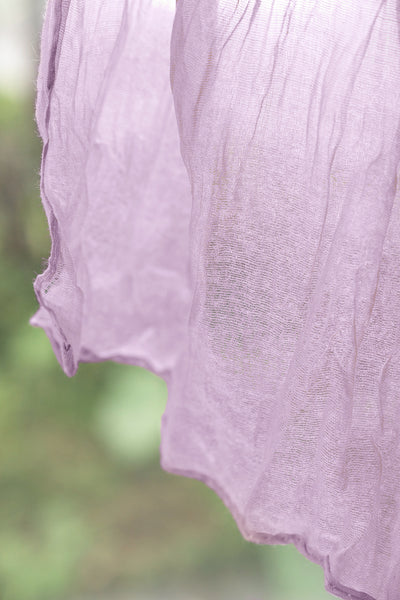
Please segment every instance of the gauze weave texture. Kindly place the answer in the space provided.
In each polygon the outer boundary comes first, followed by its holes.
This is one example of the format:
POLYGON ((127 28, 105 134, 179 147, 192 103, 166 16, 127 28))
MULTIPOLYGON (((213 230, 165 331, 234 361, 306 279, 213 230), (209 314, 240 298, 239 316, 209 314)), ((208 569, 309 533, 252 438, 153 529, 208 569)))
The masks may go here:
POLYGON ((177 0, 122 0, 49 0, 44 20, 37 97, 37 122, 43 142, 41 193, 53 244, 47 269, 33 283, 40 307, 29 323, 44 328, 64 373, 74 376, 79 363, 109 360, 144 366, 167 380, 168 399, 161 426, 160 461, 164 470, 203 481, 223 499, 245 539, 261 544, 295 544, 299 551, 324 569, 326 589, 337 597, 353 600, 400 600, 400 191, 400 4, 392 0, 177 0))

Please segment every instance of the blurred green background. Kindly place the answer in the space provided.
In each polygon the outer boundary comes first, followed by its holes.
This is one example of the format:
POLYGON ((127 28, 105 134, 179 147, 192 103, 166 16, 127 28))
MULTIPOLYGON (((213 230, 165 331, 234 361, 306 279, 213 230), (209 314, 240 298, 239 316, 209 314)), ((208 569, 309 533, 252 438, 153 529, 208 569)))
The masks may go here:
POLYGON ((67 378, 59 366, 44 331, 27 324, 38 307, 32 284, 50 253, 50 235, 39 192, 41 144, 34 119, 35 83, 39 57, 39 37, 44 7, 42 0, 0 0, 0 457, 0 600, 215 600, 321 600, 333 597, 324 590, 323 569, 306 560, 293 546, 260 546, 244 541, 223 502, 201 482, 165 473, 159 466, 160 421, 167 397, 166 382, 143 369, 114 363, 81 364, 75 378, 67 378))

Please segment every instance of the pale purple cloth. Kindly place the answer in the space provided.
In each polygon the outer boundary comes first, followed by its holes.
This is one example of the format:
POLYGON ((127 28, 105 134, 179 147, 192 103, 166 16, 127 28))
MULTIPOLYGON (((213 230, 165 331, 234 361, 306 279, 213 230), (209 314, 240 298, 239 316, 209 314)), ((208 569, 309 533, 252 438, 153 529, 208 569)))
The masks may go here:
POLYGON ((29 322, 44 329, 67 376, 75 375, 79 363, 112 360, 145 367, 166 379, 169 395, 162 421, 160 459, 164 470, 201 480, 222 497, 245 539, 262 544, 294 543, 301 553, 324 568, 326 590, 341 598, 363 600, 400 600, 400 207, 397 177, 400 165, 400 13, 395 0, 177 0, 132 0, 49 0, 44 20, 37 97, 37 123, 44 143, 40 190, 52 237, 52 250, 47 269, 35 279, 34 288, 40 307, 29 322))

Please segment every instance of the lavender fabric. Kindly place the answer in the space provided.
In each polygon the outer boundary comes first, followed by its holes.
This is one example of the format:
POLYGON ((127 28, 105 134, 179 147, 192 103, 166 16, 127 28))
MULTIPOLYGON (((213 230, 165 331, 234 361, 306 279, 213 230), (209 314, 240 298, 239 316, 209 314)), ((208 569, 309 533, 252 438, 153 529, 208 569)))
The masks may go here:
POLYGON ((230 510, 243 537, 258 544, 295 544, 299 551, 324 569, 326 589, 337 597, 353 600, 399 600, 400 594, 400 214, 398 177, 400 157, 400 11, 395 0, 177 0, 124 0, 49 0, 44 18, 37 95, 37 123, 43 142, 41 194, 53 244, 47 268, 33 283, 39 307, 29 324, 44 328, 64 373, 74 377, 79 363, 112 360, 145 367, 166 379, 169 399, 162 418, 160 460, 165 471, 201 480, 216 492, 230 510))

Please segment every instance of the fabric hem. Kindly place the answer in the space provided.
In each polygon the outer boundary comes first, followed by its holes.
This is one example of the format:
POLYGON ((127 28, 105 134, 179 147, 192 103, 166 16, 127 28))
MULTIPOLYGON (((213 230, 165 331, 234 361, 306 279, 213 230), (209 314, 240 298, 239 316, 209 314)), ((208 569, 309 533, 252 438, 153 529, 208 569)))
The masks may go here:
POLYGON ((160 465, 163 470, 171 474, 192 478, 202 482, 215 492, 222 501, 233 517, 240 532, 244 539, 250 542, 262 545, 282 545, 293 544, 302 555, 312 562, 321 566, 324 572, 325 586, 325 590, 344 600, 375 600, 377 599, 364 592, 355 590, 346 586, 338 581, 332 573, 330 565, 329 555, 325 556, 319 555, 309 550, 305 536, 301 534, 270 534, 266 532, 259 532, 248 530, 243 517, 226 490, 217 480, 207 474, 193 470, 181 469, 170 464, 165 458, 160 447, 160 465))
POLYGON ((113 354, 103 356, 94 352, 83 346, 80 353, 78 364, 85 363, 94 363, 107 362, 109 361, 127 365, 141 367, 159 377, 165 381, 168 386, 171 376, 171 369, 162 369, 149 359, 142 356, 123 355, 113 354))

